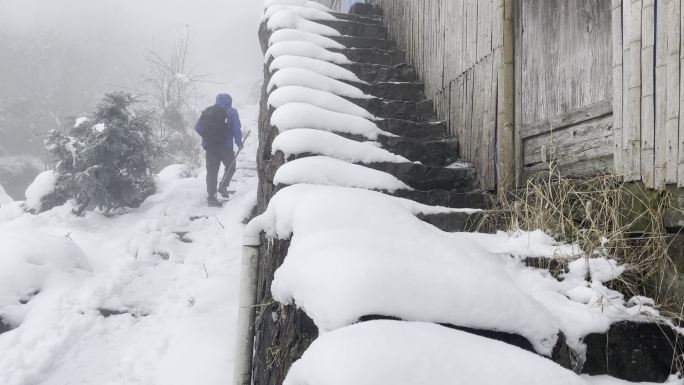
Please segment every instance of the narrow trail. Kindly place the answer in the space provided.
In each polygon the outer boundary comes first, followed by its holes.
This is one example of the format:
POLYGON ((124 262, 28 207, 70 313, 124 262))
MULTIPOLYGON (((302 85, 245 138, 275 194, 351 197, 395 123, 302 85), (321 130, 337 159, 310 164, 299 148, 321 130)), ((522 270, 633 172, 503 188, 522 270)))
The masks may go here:
MULTIPOLYGON (((46 271, 46 266, 29 266, 44 275, 41 287, 27 288, 37 293, 19 305, 0 307, 0 318, 6 313, 19 314, 20 326, 0 335, 0 384, 7 385, 51 384, 225 384, 231 380, 242 230, 244 217, 248 215, 255 200, 256 179, 255 162, 257 135, 251 135, 237 163, 237 170, 232 187, 237 193, 220 209, 206 207, 204 174, 191 178, 178 178, 177 169, 169 168, 160 174, 158 193, 147 199, 141 207, 116 217, 106 218, 97 213, 89 213, 84 217, 73 217, 67 205, 39 215, 19 214, 14 206, 4 206, 0 211, 0 234, 14 234, 36 242, 34 246, 40 251, 43 237, 67 237, 84 252, 84 268, 69 268, 46 271)), ((240 109, 245 131, 255 129, 258 111, 256 105, 240 109)))

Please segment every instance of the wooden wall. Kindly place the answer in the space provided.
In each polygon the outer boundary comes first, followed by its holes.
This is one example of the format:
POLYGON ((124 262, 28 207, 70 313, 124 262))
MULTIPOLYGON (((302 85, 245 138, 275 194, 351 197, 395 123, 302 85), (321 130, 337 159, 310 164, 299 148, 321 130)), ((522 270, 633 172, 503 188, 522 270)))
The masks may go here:
POLYGON ((483 189, 494 190, 497 185, 497 126, 503 123, 497 118, 504 108, 497 98, 503 94, 501 79, 503 75, 503 38, 504 0, 369 0, 368 2, 382 6, 390 35, 406 52, 408 62, 415 67, 426 87, 427 98, 433 99, 438 116, 447 122, 452 132, 461 142, 461 158, 475 164, 483 189))
POLYGON ((611 11, 610 0, 518 0, 515 19, 516 113, 516 125, 518 173, 522 179, 540 170, 548 170, 551 160, 567 175, 586 175, 604 171, 613 171, 613 152, 611 11))
POLYGON ((661 188, 668 183, 684 186, 684 123, 680 117, 680 111, 684 111, 680 94, 684 91, 680 76, 682 56, 682 16, 680 0, 612 0, 613 50, 615 54, 613 62, 613 78, 615 121, 614 155, 616 172, 625 176, 626 180, 642 180, 648 188, 661 188))
POLYGON ((684 17, 680 0, 366 0, 383 7, 390 34, 406 52, 409 63, 415 66, 438 113, 461 142, 461 156, 475 165, 485 189, 492 189, 501 184, 508 164, 515 163, 514 175, 519 182, 535 171, 547 168, 553 159, 567 175, 585 175, 601 172, 614 172, 652 188, 675 184, 684 188, 684 119, 679 119, 684 107, 684 85, 680 75, 684 59, 684 17))

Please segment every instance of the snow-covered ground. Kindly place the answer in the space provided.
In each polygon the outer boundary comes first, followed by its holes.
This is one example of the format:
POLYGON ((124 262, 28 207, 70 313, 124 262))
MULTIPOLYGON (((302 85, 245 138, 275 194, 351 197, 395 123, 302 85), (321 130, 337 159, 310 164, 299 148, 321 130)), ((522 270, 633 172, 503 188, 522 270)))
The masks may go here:
MULTIPOLYGON (((225 385, 231 381, 243 218, 248 215, 255 202, 256 179, 255 162, 257 135, 252 134, 239 158, 232 188, 237 193, 220 209, 206 207, 204 173, 195 178, 179 178, 178 167, 170 167, 159 175, 159 190, 139 208, 111 219, 94 212, 81 217, 72 216, 69 205, 38 215, 23 214, 16 202, 0 207, 0 316, 16 328, 0 335, 0 385, 48 385, 180 384, 225 385)), ((240 109, 244 130, 256 130, 258 107, 240 109)))

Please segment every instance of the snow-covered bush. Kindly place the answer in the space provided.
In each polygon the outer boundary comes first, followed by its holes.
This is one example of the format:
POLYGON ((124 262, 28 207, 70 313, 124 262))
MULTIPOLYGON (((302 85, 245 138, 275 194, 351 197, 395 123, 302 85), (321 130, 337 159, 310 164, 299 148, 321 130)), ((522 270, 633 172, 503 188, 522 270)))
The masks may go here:
POLYGON ((68 199, 76 199, 76 211, 79 215, 89 208, 97 208, 109 213, 113 210, 124 207, 136 207, 148 196, 154 192, 154 183, 151 168, 155 147, 151 138, 151 130, 152 115, 147 111, 132 109, 137 100, 131 95, 124 93, 107 94, 91 115, 77 120, 75 124, 67 130, 53 131, 46 143, 48 151, 58 159, 57 170, 58 175, 54 192, 44 197, 41 210, 45 210, 63 203, 68 199))

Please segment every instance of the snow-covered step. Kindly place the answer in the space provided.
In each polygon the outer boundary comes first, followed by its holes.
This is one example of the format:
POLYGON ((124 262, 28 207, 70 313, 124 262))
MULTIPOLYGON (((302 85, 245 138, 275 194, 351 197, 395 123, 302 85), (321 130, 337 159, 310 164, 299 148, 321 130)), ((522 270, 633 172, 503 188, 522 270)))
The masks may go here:
POLYGON ((400 137, 379 136, 378 140, 384 148, 391 152, 404 157, 412 161, 421 163, 428 166, 442 167, 455 162, 458 160, 458 155, 459 143, 457 139, 453 138, 438 140, 424 140, 400 137))
POLYGON ((488 197, 481 192, 461 192, 453 190, 436 189, 427 191, 415 190, 398 190, 392 195, 413 200, 428 205, 456 208, 466 208, 485 209, 490 206, 490 201, 488 197))
POLYGON ((374 83, 375 82, 409 82, 416 81, 417 77, 414 67, 403 64, 392 66, 381 65, 362 63, 341 64, 340 66, 351 71, 363 81, 374 83))
POLYGON ((331 12, 330 14, 335 17, 342 20, 358 22, 370 24, 377 24, 382 25, 383 21, 381 15, 373 14, 356 14, 351 12, 347 13, 331 12))
POLYGON ((442 139, 446 138, 448 134, 445 122, 441 121, 421 122, 417 122, 410 120, 392 118, 388 118, 377 122, 376 123, 380 128, 386 131, 403 137, 425 139, 442 139))
POLYGON ((370 48, 348 48, 340 49, 334 48, 328 49, 332 52, 344 54, 351 62, 362 63, 391 66, 397 65, 405 63, 405 57, 403 52, 395 49, 389 50, 381 49, 377 47, 370 48))
POLYGON ((369 23, 341 20, 317 20, 316 23, 333 28, 343 35, 363 37, 367 37, 383 39, 387 39, 387 29, 383 25, 375 23, 369 23))
POLYGON ((382 99, 389 100, 412 101, 416 102, 426 100, 423 83, 418 82, 378 82, 367 85, 363 84, 355 84, 355 86, 366 93, 382 99))
POLYGON ((372 38, 364 37, 342 36, 331 36, 329 38, 343 45, 348 48, 375 48, 383 50, 391 50, 396 49, 396 44, 392 40, 384 39, 372 38))
POLYGON ((473 168, 458 168, 432 167, 414 163, 397 163, 383 162, 366 164, 367 167, 377 170, 385 172, 394 176, 414 189, 423 191, 434 190, 442 190, 460 192, 471 192, 477 190, 478 183, 476 174, 473 168))
POLYGON ((411 101, 399 100, 387 100, 378 98, 370 99, 353 99, 349 98, 350 101, 363 108, 378 118, 391 118, 409 120, 416 122, 432 121, 436 119, 432 100, 411 101))

